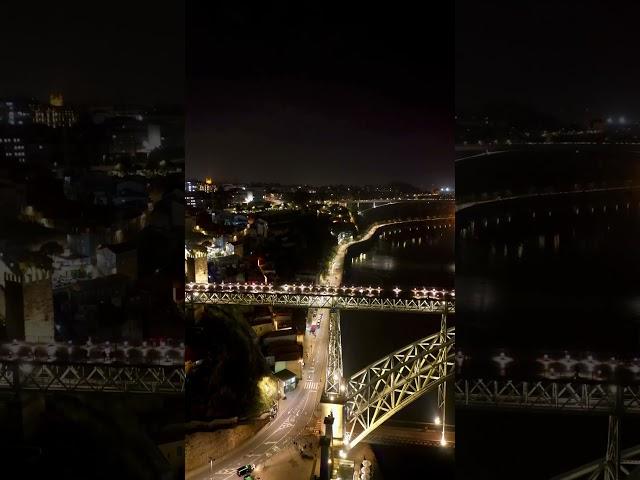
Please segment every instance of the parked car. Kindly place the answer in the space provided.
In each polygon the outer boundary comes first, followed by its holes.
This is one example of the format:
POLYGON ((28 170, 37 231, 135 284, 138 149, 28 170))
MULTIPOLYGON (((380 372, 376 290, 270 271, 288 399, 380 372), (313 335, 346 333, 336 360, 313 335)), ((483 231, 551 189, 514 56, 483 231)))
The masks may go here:
POLYGON ((248 464, 243 466, 242 466, 237 469, 237 476, 240 477, 246 478, 246 476, 250 474, 255 469, 255 465, 253 464, 248 464))

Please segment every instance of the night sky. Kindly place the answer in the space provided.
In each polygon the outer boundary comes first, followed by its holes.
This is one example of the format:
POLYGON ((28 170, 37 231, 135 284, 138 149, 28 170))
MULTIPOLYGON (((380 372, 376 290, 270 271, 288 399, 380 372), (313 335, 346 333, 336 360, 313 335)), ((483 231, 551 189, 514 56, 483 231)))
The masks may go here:
POLYGON ((67 103, 183 104, 184 100, 185 16, 183 1, 158 2, 149 0, 94 2, 65 0, 53 2, 29 0, 2 3, 0 41, 0 97, 23 95, 46 100, 51 91, 58 91, 63 94, 67 103))
POLYGON ((561 121, 583 121, 593 117, 624 116, 631 121, 640 119, 640 96, 637 91, 640 80, 640 65, 637 60, 639 6, 637 2, 579 1, 538 1, 532 2, 455 0, 456 111, 476 109, 493 102, 513 102, 553 115, 561 121))
POLYGON ((369 184, 404 181, 425 187, 453 184, 453 4, 430 3, 429 12, 402 10, 389 4, 360 8, 343 6, 331 12, 323 2, 302 6, 297 3, 271 5, 249 2, 188 2, 187 21, 187 175, 195 177, 212 176, 217 180, 227 180, 322 184, 336 183, 369 184))

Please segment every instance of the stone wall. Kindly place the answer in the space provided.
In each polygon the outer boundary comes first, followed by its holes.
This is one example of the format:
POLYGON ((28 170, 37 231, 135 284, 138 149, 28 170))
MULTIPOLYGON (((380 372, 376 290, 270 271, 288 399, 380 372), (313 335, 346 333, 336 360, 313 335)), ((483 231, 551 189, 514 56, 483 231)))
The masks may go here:
POLYGON ((187 473, 207 465, 209 461, 210 456, 217 460, 249 439, 263 427, 269 421, 265 420, 261 420, 253 423, 238 425, 232 428, 222 429, 211 432, 198 432, 186 435, 185 457, 187 473))

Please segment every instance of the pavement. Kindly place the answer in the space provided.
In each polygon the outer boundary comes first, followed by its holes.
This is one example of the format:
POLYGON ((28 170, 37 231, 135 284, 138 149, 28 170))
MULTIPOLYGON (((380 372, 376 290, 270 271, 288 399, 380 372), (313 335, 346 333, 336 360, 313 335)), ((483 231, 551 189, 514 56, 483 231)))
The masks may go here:
MULTIPOLYGON (((307 343, 310 347, 309 358, 303 368, 303 376, 295 390, 286 394, 286 398, 279 401, 278 413, 275 418, 248 441, 221 458, 215 459, 212 466, 208 465, 188 473, 185 478, 189 480, 225 480, 237 478, 236 469, 244 464, 255 464, 257 468, 256 474, 262 478, 271 478, 271 474, 263 477, 260 472, 268 473, 276 464, 280 466, 295 463, 294 471, 300 470, 301 478, 309 478, 313 462, 304 461, 309 464, 308 475, 304 476, 299 465, 302 459, 298 451, 294 448, 293 441, 308 432, 305 428, 315 426, 314 416, 320 401, 324 385, 328 351, 328 327, 329 309, 309 309, 307 323, 314 319, 313 315, 322 316, 320 329, 316 331, 315 337, 307 330, 305 334, 307 343)), ((295 480, 298 475, 285 477, 289 480, 295 480)))
MULTIPOLYGON (((308 434, 320 418, 318 408, 324 387, 328 353, 329 331, 328 325, 330 309, 309 309, 307 315, 307 328, 305 332, 305 363, 302 378, 294 391, 287 393, 286 399, 280 400, 277 416, 252 438, 232 451, 220 458, 213 458, 213 464, 191 471, 184 477, 188 480, 229 480, 237 477, 236 469, 246 464, 256 464, 255 477, 264 480, 285 478, 289 480, 308 479, 315 464, 314 460, 302 458, 294 442, 308 434), (315 336, 309 332, 308 325, 317 318, 321 318, 321 325, 315 336)), ((362 239, 340 245, 326 277, 320 282, 339 287, 342 279, 344 257, 350 245, 371 238, 377 229, 389 224, 404 222, 391 222, 371 227, 362 239)))

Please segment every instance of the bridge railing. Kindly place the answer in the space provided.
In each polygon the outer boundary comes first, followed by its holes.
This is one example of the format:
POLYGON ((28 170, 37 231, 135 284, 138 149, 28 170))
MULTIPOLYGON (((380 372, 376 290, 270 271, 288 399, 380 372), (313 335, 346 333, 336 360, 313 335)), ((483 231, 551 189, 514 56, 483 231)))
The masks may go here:
POLYGON ((400 295, 401 291, 397 288, 396 295, 381 296, 378 289, 358 287, 309 286, 307 291, 290 291, 281 287, 271 287, 264 285, 255 285, 245 288, 238 286, 226 288, 220 284, 188 284, 185 289, 185 302, 190 304, 255 305, 287 306, 305 308, 332 308, 350 310, 375 310, 406 311, 428 313, 455 313, 455 291, 437 291, 431 295, 432 290, 421 289, 400 295))
POLYGON ((73 364, 30 362, 14 362, 0 361, 0 390, 22 391, 27 390, 35 390, 43 392, 54 391, 85 392, 146 393, 182 394, 185 389, 185 369, 181 366, 143 366, 88 364, 73 364))
POLYGON ((455 401, 457 407, 471 407, 486 408, 571 411, 578 412, 611 413, 616 406, 617 397, 621 392, 621 405, 626 413, 640 414, 640 385, 613 385, 593 383, 545 381, 512 381, 508 380, 458 379, 455 383, 455 401))

